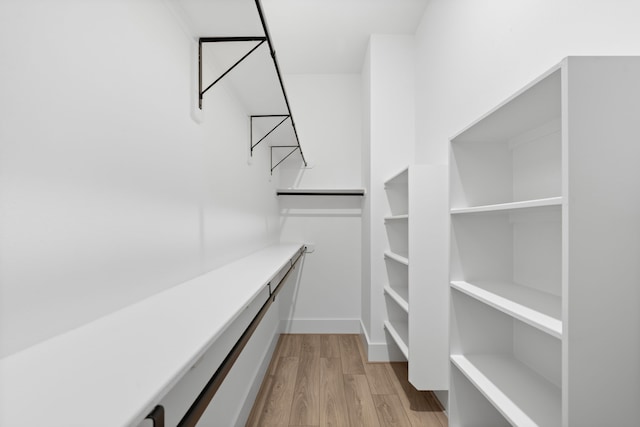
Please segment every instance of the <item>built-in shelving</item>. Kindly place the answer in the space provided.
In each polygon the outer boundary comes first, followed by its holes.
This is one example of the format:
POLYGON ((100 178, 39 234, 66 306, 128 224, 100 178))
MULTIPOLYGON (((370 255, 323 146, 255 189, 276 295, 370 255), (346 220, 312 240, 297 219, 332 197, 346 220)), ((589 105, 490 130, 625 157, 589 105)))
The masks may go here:
POLYGON ((395 342, 401 353, 408 360, 409 380, 419 390, 447 390, 449 380, 449 357, 446 327, 448 323, 448 279, 447 275, 449 207, 446 188, 447 168, 443 165, 411 165, 390 176, 384 183, 388 204, 388 214, 384 219, 388 246, 384 254, 388 283, 384 288, 387 318, 385 325, 390 341, 395 342), (410 258, 419 261, 410 263, 410 258))
POLYGON ((384 287, 384 292, 401 308, 406 312, 409 313, 408 295, 401 295, 398 291, 394 289, 389 285, 384 287))
POLYGON ((562 206, 562 197, 553 197, 549 198, 539 199, 489 205, 460 208, 451 208, 451 214, 463 214, 489 212, 502 212, 513 211, 544 207, 555 206, 562 206))
POLYGON ((630 236, 640 236, 640 196, 636 189, 640 177, 637 121, 632 118, 640 116, 640 57, 569 57, 451 139, 450 154, 450 196, 451 244, 450 273, 451 307, 450 350, 451 356, 450 425, 531 426, 634 426, 640 418, 640 325, 629 320, 640 312, 640 301, 637 297, 639 246, 630 236))
POLYGON ((408 214, 404 214, 402 215, 394 215, 388 216, 383 219, 386 221, 407 220, 408 220, 409 217, 408 214))
POLYGON ((511 357, 495 354, 473 354, 471 355, 452 355, 451 359, 453 363, 469 380, 496 408, 512 425, 522 427, 557 426, 561 425, 561 392, 559 388, 516 359, 511 357))
POLYGON ((404 356, 409 360, 409 349, 408 342, 409 330, 407 322, 396 322, 392 323, 388 320, 383 323, 385 327, 404 356))
POLYGON ((389 251, 386 251, 384 254, 385 257, 392 260, 404 265, 409 265, 409 261, 408 257, 402 256, 389 251))
POLYGON ((561 297, 536 290, 531 288, 510 283, 492 282, 477 282, 469 283, 465 281, 451 281, 451 287, 528 324, 558 338, 562 338, 561 297))

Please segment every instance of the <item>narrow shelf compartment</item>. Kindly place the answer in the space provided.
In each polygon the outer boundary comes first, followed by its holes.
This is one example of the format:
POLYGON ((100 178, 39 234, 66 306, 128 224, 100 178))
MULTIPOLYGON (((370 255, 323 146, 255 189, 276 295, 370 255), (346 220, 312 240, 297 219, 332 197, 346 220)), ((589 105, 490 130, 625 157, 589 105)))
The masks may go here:
POLYGON ((409 261, 407 257, 388 251, 385 251, 384 256, 389 259, 393 260, 397 262, 408 266, 409 265, 409 261))
POLYGON ((276 189, 276 196, 365 196, 365 190, 363 189, 276 189))
POLYGON ((463 214, 487 212, 502 212, 525 209, 555 206, 561 206, 563 201, 563 197, 560 196, 554 197, 530 200, 497 204, 459 208, 453 208, 450 210, 451 214, 463 214))
POLYGON ((409 305, 407 296, 403 296, 389 285, 384 286, 384 292, 401 308, 408 313, 409 311, 409 305))
POLYGON ((394 322, 393 324, 389 321, 385 321, 384 326, 387 330, 407 360, 409 357, 409 348, 407 343, 408 331, 408 324, 401 322, 394 322))
POLYGON ((560 339, 562 338, 561 304, 561 297, 530 288, 509 283, 480 281, 471 283, 464 281, 451 281, 451 287, 470 296, 527 324, 560 339))
POLYGON ((408 182, 408 167, 406 167, 400 171, 392 176, 384 182, 384 186, 386 187, 390 185, 397 185, 401 184, 406 185, 408 182))
POLYGON ((391 215, 384 218, 385 221, 407 220, 408 220, 409 216, 408 214, 402 214, 400 215, 391 215))
POLYGON ((534 427, 559 426, 561 422, 561 393, 560 389, 514 358, 503 355, 480 354, 468 355, 451 355, 451 361, 505 418, 513 425, 521 427, 534 427))

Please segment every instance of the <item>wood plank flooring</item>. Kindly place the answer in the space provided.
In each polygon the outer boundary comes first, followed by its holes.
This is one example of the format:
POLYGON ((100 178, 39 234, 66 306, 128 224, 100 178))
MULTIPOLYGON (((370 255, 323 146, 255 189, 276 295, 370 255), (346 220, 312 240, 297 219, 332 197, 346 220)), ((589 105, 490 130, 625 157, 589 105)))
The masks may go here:
POLYGON ((339 335, 287 334, 281 336, 246 426, 251 427, 419 427, 448 427, 448 421, 439 403, 431 392, 419 392, 407 381, 407 363, 367 363, 358 335, 339 335))

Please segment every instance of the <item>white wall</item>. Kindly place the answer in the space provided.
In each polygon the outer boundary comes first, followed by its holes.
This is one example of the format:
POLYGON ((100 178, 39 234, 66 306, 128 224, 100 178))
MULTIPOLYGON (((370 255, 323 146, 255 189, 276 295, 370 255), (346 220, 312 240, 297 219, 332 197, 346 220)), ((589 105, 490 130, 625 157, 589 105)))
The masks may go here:
POLYGON ((165 3, 150 0, 89 2, 70 0, 55 2, 30 0, 0 2, 0 94, 0 174, 0 258, 1 299, 0 354, 7 355, 78 326, 278 240, 279 225, 266 153, 247 165, 248 122, 245 115, 223 88, 209 92, 201 125, 191 118, 194 41, 188 37, 165 3))
MULTIPOLYGON (((278 198, 281 216, 281 241, 301 241, 314 244, 315 250, 305 257, 300 284, 288 317, 292 320, 286 327, 289 332, 355 333, 360 331, 361 233, 361 197, 288 196, 278 198)), ((280 165, 280 183, 281 187, 312 188, 362 188, 361 175, 361 80, 359 75, 319 75, 299 74, 284 77, 303 151, 311 167, 301 169, 299 156, 280 165)))
POLYGON ((363 264, 371 269, 364 273, 363 289, 363 312, 369 314, 369 318, 363 319, 363 324, 369 341, 368 348, 370 360, 384 360, 395 359, 399 353, 394 344, 388 349, 383 323, 387 317, 384 303, 383 288, 387 280, 383 254, 388 248, 388 240, 383 218, 391 213, 383 182, 413 162, 415 124, 414 119, 414 42, 412 36, 397 36, 373 35, 370 40, 368 54, 363 69, 370 92, 364 102, 366 108, 364 124, 369 126, 364 152, 368 158, 363 160, 368 163, 368 197, 365 216, 367 228, 363 230, 369 240, 363 240, 363 264))
POLYGON ((417 134, 416 159, 418 163, 448 163, 447 142, 449 138, 568 55, 640 55, 640 27, 636 24, 640 13, 640 2, 627 0, 601 1, 597 0, 540 2, 535 0, 512 1, 508 0, 495 0, 488 2, 469 0, 430 0, 416 35, 417 49, 417 134))

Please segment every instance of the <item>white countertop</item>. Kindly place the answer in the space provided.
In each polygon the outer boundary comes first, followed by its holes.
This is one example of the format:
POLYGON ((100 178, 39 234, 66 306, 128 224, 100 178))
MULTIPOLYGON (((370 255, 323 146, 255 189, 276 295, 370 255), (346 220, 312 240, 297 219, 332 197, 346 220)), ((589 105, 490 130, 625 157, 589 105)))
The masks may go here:
POLYGON ((193 279, 95 321, 0 360, 0 427, 38 427, 102 427, 135 426, 151 411, 156 404, 199 358, 302 246, 302 244, 278 244, 259 251, 237 261, 193 279))

